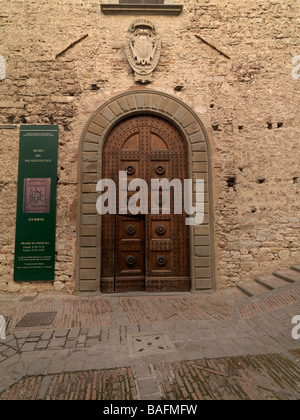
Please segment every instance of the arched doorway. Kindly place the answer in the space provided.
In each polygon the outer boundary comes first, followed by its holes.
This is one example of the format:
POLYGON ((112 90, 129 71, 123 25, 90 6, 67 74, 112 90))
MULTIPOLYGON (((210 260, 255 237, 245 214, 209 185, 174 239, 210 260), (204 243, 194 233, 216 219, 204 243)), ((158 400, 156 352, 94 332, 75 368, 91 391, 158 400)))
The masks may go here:
MULTIPOLYGON (((102 264, 103 260, 102 249, 103 217, 96 212, 96 202, 100 194, 96 189, 97 182, 102 179, 103 153, 103 148, 108 137, 119 124, 128 118, 147 115, 158 117, 171 124, 181 136, 184 141, 188 164, 188 178, 192 179, 194 186, 198 179, 204 180, 205 190, 204 198, 205 204, 205 215, 203 223, 198 226, 189 226, 189 249, 190 271, 190 279, 191 291, 212 289, 215 284, 214 224, 212 196, 212 177, 211 152, 209 138, 203 124, 195 112, 182 101, 165 93, 144 89, 138 89, 125 92, 112 98, 100 106, 90 118, 83 131, 79 145, 78 164, 79 173, 78 178, 77 238, 76 277, 76 289, 81 292, 96 292, 102 290, 102 264)), ((193 195, 193 203, 197 196, 193 195)))
MULTIPOLYGON (((126 174, 126 186, 131 180, 139 178, 147 182, 147 214, 132 215, 127 209, 126 214, 107 214, 102 216, 101 277, 100 291, 105 292, 128 292, 132 291, 169 292, 189 291, 191 287, 190 278, 189 228, 185 223, 185 214, 174 214, 174 188, 170 188, 170 214, 162 214, 163 201, 168 199, 165 191, 160 188, 153 199, 157 199, 158 214, 151 213, 151 180, 168 180, 179 179, 182 187, 188 176, 188 166, 187 153, 185 141, 180 133, 169 121, 153 115, 142 114, 125 119, 118 123, 109 133, 103 147, 102 158, 102 179, 113 179, 119 192, 120 185, 118 177, 121 170, 126 174)), ((136 192, 125 192, 125 203, 121 203, 117 193, 117 208, 124 207, 136 192)))

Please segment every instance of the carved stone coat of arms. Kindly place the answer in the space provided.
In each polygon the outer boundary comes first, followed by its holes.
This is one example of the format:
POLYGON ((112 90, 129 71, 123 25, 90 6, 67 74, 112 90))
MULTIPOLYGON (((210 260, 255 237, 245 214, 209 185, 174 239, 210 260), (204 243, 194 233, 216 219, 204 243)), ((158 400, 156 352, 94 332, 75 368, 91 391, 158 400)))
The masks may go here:
POLYGON ((135 81, 143 83, 152 82, 152 74, 156 67, 160 58, 161 42, 160 38, 157 35, 155 26, 149 20, 137 20, 131 24, 127 34, 126 46, 125 48, 128 61, 135 74, 135 81))

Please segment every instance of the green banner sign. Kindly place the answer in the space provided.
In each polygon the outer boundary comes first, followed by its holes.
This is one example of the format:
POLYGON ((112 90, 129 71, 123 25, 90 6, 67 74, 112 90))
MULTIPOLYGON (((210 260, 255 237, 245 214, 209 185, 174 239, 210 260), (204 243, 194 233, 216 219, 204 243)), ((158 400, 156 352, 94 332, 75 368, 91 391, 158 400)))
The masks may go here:
POLYGON ((20 129, 20 139, 19 162, 17 208, 14 273, 14 281, 54 281, 55 251, 56 198, 57 168, 58 134, 58 125, 23 125, 20 129))

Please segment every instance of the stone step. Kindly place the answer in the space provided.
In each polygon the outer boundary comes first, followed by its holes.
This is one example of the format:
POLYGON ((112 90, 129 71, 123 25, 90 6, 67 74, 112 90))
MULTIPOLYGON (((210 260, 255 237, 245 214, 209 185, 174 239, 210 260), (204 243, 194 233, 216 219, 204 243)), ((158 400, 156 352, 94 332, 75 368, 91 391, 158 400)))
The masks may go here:
POLYGON ((274 276, 285 281, 289 283, 294 283, 300 281, 300 273, 297 272, 293 270, 285 270, 287 271, 273 272, 273 274, 274 276))
POLYGON ((246 284, 241 283, 237 285, 240 290, 249 297, 252 297, 260 295, 265 293, 269 290, 266 287, 254 281, 251 281, 251 282, 244 283, 246 284))
POLYGON ((259 277, 255 278, 255 281, 264 287, 269 290, 273 290, 278 288, 286 286, 286 282, 282 279, 280 279, 271 275, 269 276, 259 277))
POLYGON ((238 289, 242 291, 243 293, 249 297, 253 297, 255 295, 248 289, 249 288, 241 284, 237 284, 238 289))
POLYGON ((295 265, 291 267, 291 269, 299 273, 300 273, 300 265, 295 265))

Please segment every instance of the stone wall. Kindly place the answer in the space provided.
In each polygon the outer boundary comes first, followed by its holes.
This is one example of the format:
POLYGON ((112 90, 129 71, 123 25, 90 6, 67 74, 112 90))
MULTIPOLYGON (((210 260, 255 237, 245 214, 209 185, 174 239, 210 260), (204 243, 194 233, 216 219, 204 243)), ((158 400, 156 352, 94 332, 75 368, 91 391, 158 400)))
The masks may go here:
MULTIPOLYGON (((196 112, 208 131, 211 139, 214 192, 214 204, 217 287, 221 288, 299 261, 299 206, 300 176, 299 127, 300 79, 292 77, 292 58, 300 53, 297 20, 299 13, 299 2, 292 0, 221 0, 215 1, 183 0, 183 13, 178 16, 144 16, 155 24, 162 39, 161 58, 149 88, 170 94, 184 102, 196 112)), ((141 86, 136 84, 124 50, 127 28, 138 16, 130 15, 109 16, 101 13, 99 2, 71 0, 65 1, 10 0, 1 2, 0 31, 0 54, 6 61, 5 79, 0 81, 0 248, 0 291, 17 291, 53 289, 72 293, 75 289, 76 220, 78 171, 77 156, 80 136, 90 116, 105 102, 117 94, 141 86), (26 124, 59 124, 59 151, 57 205, 56 281, 52 284, 14 284, 13 279, 13 268, 19 125, 26 124), (59 56, 61 51, 87 34, 84 39, 59 56), (8 125, 16 125, 11 129, 3 128, 8 125)))

